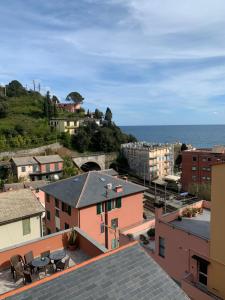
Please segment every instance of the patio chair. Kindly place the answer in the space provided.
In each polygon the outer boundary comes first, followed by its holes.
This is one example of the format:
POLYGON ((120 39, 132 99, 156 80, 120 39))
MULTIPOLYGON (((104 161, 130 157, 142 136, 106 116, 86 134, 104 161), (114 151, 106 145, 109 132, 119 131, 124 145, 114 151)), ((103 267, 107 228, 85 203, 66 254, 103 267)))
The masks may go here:
POLYGON ((19 278, 20 277, 24 278, 23 279, 23 283, 25 284, 30 283, 32 282, 31 273, 27 270, 25 270, 23 265, 21 261, 20 262, 19 261, 15 267, 15 276, 16 274, 15 280, 19 278))
POLYGON ((15 255, 11 257, 10 256, 11 271, 13 277, 15 280, 15 274, 16 276, 15 272, 15 269, 16 265, 20 262, 24 263, 23 259, 21 255, 15 255))
POLYGON ((32 262, 33 258, 34 260, 33 251, 31 251, 29 252, 24 255, 24 259, 25 263, 28 267, 30 270, 32 274, 35 268, 32 264, 32 262))
POLYGON ((56 273, 58 270, 61 271, 67 269, 69 267, 69 263, 70 257, 66 258, 64 262, 60 261, 58 261, 55 265, 56 269, 56 273))

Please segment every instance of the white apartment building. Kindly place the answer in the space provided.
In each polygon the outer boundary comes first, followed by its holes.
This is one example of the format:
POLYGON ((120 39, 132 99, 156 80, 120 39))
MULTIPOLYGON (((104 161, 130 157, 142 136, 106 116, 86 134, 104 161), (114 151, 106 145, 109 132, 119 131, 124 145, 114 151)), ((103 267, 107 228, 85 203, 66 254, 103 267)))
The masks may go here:
POLYGON ((161 179, 168 175, 172 175, 174 166, 174 154, 173 145, 169 144, 154 144, 143 142, 138 142, 134 143, 121 144, 121 148, 123 155, 127 158, 129 166, 131 170, 134 174, 140 178, 145 180, 150 181, 160 178, 161 179))

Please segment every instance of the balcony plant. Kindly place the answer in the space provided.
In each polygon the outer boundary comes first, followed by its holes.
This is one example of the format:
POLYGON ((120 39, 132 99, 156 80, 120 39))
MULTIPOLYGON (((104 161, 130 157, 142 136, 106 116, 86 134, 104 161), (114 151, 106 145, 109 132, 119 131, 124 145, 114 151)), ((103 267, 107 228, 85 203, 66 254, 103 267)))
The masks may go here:
POLYGON ((72 228, 69 236, 68 243, 68 249, 72 251, 76 249, 78 245, 77 233, 75 229, 73 228, 72 228))
POLYGON ((151 228, 147 231, 147 235, 148 235, 150 240, 155 240, 155 228, 151 228))

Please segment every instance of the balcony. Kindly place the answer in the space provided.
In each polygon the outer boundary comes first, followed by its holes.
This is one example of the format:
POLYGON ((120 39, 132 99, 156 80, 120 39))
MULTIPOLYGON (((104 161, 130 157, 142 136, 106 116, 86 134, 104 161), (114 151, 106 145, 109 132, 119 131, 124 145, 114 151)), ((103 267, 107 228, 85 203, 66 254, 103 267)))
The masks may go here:
POLYGON ((184 291, 191 299, 202 300, 223 300, 207 290, 207 287, 204 287, 197 283, 193 281, 193 276, 190 272, 189 274, 187 274, 181 282, 181 286, 184 291))
MULTIPOLYGON (((59 232, 31 241, 19 244, 12 247, 5 248, 0 250, 0 299, 2 299, 1 295, 10 291, 18 288, 24 285, 22 276, 17 278, 19 279, 14 280, 10 269, 10 257, 15 255, 19 255, 23 258, 26 253, 32 250, 34 258, 39 258, 42 252, 49 251, 52 255, 56 252, 62 251, 65 253, 65 257, 70 258, 68 268, 78 265, 94 257, 106 252, 107 249, 95 241, 79 228, 75 228, 77 236, 78 246, 75 250, 71 251, 72 250, 67 249, 68 242, 68 237, 71 229, 59 232)), ((45 270, 35 270, 31 274, 32 283, 37 281, 41 280, 47 277, 55 276, 55 268, 54 264, 49 264, 51 265, 47 265, 45 270)))

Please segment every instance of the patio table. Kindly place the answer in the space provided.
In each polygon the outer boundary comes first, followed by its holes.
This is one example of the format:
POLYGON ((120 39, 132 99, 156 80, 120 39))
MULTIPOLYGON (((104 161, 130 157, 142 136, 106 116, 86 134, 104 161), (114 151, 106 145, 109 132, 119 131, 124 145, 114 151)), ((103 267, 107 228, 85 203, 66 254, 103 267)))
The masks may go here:
POLYGON ((50 254, 49 258, 54 261, 57 262, 55 261, 59 261, 63 259, 66 255, 66 254, 65 250, 59 250, 55 252, 50 254))
POLYGON ((47 257, 42 258, 38 257, 39 258, 34 258, 36 259, 32 260, 32 265, 35 267, 40 268, 44 267, 48 265, 50 261, 51 260, 47 257))

